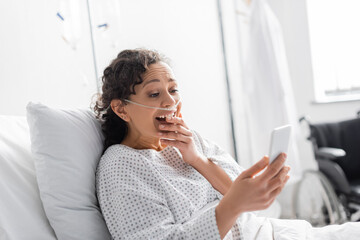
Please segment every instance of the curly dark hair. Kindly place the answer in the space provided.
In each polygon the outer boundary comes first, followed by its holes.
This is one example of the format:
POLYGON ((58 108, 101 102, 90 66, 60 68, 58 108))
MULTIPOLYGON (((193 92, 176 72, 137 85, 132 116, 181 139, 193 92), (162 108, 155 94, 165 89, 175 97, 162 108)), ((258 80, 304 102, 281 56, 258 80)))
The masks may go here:
POLYGON ((111 108, 110 104, 113 99, 128 99, 131 94, 135 94, 135 86, 143 82, 142 75, 147 70, 149 65, 161 62, 168 62, 167 58, 156 51, 139 48, 141 49, 125 50, 119 53, 117 57, 113 60, 109 66, 105 68, 102 78, 102 94, 96 94, 97 99, 94 106, 92 107, 97 119, 101 121, 102 130, 105 137, 103 153, 104 153, 106 149, 112 145, 117 144, 122 142, 126 135, 128 130, 127 123, 115 114, 111 108))

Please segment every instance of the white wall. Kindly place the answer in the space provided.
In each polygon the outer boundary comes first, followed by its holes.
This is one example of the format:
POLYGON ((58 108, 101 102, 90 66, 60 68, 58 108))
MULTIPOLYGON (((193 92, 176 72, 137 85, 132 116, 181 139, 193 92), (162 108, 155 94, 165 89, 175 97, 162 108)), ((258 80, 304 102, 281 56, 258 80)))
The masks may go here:
POLYGON ((291 76, 293 83, 293 87, 295 91, 295 98, 299 117, 303 115, 309 115, 314 122, 325 121, 334 121, 356 117, 356 112, 360 110, 360 101, 319 104, 314 103, 313 71, 312 70, 307 16, 306 1, 304 0, 269 0, 270 5, 277 16, 282 26, 291 76))
MULTIPOLYGON (((216 142, 231 154, 233 153, 222 52, 217 8, 216 1, 200 0, 176 0, 90 0, 90 5, 95 43, 95 50, 99 77, 101 77, 103 70, 120 51, 129 48, 144 47, 158 50, 168 56, 172 61, 172 66, 178 79, 183 101, 183 116, 189 126, 199 132, 205 137, 216 142), (97 26, 108 22, 109 27, 105 31, 97 26)), ((25 106, 28 101, 40 101, 54 107, 68 108, 89 106, 92 94, 96 92, 96 84, 92 54, 89 22, 87 12, 86 1, 74 1, 70 0, 54 1, 37 0, 35 1, 18 0, 0 2, 0 26, 2 30, 0 49, 0 84, 0 114, 17 115, 25 115, 25 106), (63 26, 55 13, 61 10, 60 2, 74 5, 74 2, 81 2, 75 8, 75 16, 80 15, 72 24, 75 36, 79 36, 76 51, 62 39, 63 26)))
MULTIPOLYGON (((25 115, 25 106, 30 101, 38 101, 56 107, 66 108, 89 107, 91 95, 96 92, 96 85, 93 65, 87 14, 85 1, 73 1, 77 18, 74 25, 72 36, 77 36, 77 44, 75 50, 63 40, 64 30, 64 23, 55 15, 61 8, 59 1, 35 0, 37 1, 18 0, 14 1, 0 1, 0 114, 9 115, 25 115)), ((65 9, 62 13, 69 22, 65 9)))

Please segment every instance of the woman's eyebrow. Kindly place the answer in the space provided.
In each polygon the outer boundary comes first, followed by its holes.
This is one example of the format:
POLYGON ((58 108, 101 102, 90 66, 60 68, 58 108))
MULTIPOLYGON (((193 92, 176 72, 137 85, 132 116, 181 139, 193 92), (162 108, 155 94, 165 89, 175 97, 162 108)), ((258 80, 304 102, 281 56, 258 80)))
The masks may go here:
MULTIPOLYGON (((144 83, 143 88, 148 84, 154 82, 160 82, 160 80, 158 79, 153 79, 151 80, 150 80, 144 83)), ((169 78, 168 82, 176 82, 176 80, 172 78, 169 78)))

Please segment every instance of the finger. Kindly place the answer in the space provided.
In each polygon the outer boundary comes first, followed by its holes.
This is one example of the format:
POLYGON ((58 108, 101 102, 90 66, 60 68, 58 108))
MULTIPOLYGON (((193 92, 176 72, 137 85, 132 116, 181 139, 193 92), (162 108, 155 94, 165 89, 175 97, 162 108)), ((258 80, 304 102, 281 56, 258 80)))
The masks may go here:
POLYGON ((160 139, 161 143, 167 145, 169 145, 175 147, 179 149, 184 149, 182 148, 186 145, 185 144, 179 141, 173 140, 164 139, 160 139))
POLYGON ((283 152, 282 151, 270 165, 274 164, 280 160, 280 159, 284 158, 286 161, 287 155, 287 154, 283 152))
POLYGON ((166 121, 170 123, 178 124, 183 126, 188 129, 188 128, 184 121, 181 117, 166 117, 166 121))
POLYGON ((244 178, 251 178, 262 170, 267 166, 268 166, 269 160, 268 156, 264 156, 263 158, 251 167, 248 169, 242 172, 241 175, 244 178))
POLYGON ((282 168, 286 158, 286 154, 285 153, 281 153, 269 166, 260 177, 261 177, 265 180, 268 180, 272 178, 276 175, 278 174, 278 173, 281 169, 282 168))
POLYGON ((289 180, 290 176, 286 176, 286 178, 283 184, 284 185, 282 185, 275 189, 270 193, 270 198, 274 198, 278 195, 279 195, 282 190, 284 187, 287 181, 289 180))
POLYGON ((285 177, 290 170, 291 169, 290 166, 283 166, 280 171, 279 171, 277 175, 276 175, 271 179, 281 178, 283 181, 285 178, 285 177))
POLYGON ((180 133, 186 136, 192 136, 192 132, 189 130, 180 125, 170 124, 160 124, 159 127, 161 131, 171 131, 175 132, 180 133))
POLYGON ((272 191, 280 186, 282 186, 286 181, 287 175, 290 170, 290 167, 288 166, 286 166, 281 169, 281 170, 275 177, 271 179, 269 183, 269 187, 270 191, 272 191))
POLYGON ((263 209, 266 209, 270 207, 272 205, 276 198, 274 197, 272 198, 271 199, 271 200, 265 204, 265 208, 263 209))
POLYGON ((186 143, 190 143, 189 142, 191 139, 191 137, 183 135, 183 134, 176 132, 159 132, 157 133, 162 139, 164 138, 168 139, 175 140, 186 143))

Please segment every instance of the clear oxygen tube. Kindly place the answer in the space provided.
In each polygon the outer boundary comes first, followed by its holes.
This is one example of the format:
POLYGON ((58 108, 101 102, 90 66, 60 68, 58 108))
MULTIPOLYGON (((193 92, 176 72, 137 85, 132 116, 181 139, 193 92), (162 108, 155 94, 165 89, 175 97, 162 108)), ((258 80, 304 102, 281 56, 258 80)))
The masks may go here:
POLYGON ((173 107, 169 108, 165 108, 157 107, 149 106, 134 102, 130 100, 126 99, 124 99, 124 101, 137 105, 143 107, 153 109, 163 110, 168 111, 172 111, 177 110, 177 107, 181 101, 181 97, 180 97, 176 104, 173 107))

